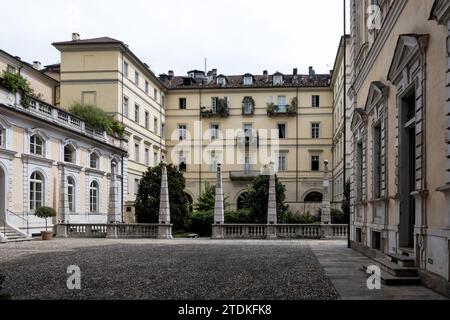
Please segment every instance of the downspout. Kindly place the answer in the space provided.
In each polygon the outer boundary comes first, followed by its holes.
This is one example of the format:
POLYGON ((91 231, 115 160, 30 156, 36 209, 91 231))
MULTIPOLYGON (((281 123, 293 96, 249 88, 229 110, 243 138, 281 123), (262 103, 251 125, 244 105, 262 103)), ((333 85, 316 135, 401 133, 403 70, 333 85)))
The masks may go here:
MULTIPOLYGON (((121 170, 122 175, 121 184, 121 211, 122 221, 124 224, 124 207, 125 203, 124 186, 124 177, 125 179, 124 170, 124 157, 122 153, 121 170)), ((122 66, 121 79, 122 77, 121 86, 121 107, 120 105, 121 110, 120 115, 121 113, 121 120, 123 127, 124 125, 123 112, 123 99, 124 99, 123 95, 124 81, 123 69, 124 57, 123 51, 121 52, 122 56, 122 66)), ((127 151, 127 156, 128 154, 128 149, 127 151)), ((127 179, 128 177, 128 172, 127 174, 127 179)))
MULTIPOLYGON (((199 172, 199 195, 201 195, 202 191, 202 174, 203 154, 203 146, 202 141, 203 143, 203 136, 202 127, 201 125, 200 129, 199 145, 198 147, 200 151, 200 155, 199 172)), ((202 103, 202 95, 201 88, 199 88, 199 118, 200 124, 202 124, 202 117, 201 113, 202 103)), ((194 144, 198 143, 195 140, 195 134, 194 136, 194 144)))
POLYGON ((298 131, 299 123, 299 89, 297 85, 296 90, 297 107, 296 118, 296 201, 297 205, 299 201, 299 196, 298 192, 299 190, 298 186, 299 182, 299 170, 298 166, 299 152, 299 135, 298 131))

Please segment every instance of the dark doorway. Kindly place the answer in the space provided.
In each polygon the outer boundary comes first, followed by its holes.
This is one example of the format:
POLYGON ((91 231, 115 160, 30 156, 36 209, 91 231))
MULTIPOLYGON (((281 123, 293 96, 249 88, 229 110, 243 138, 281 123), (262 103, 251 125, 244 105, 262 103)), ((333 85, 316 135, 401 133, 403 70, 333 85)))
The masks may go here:
POLYGON ((400 237, 400 247, 414 248, 415 205, 415 200, 412 194, 416 189, 415 182, 416 184, 416 105, 415 90, 411 90, 402 100, 400 121, 399 166, 399 182, 400 204, 400 223, 399 227, 400 237))
POLYGON ((237 210, 247 209, 247 204, 246 199, 248 195, 246 192, 244 192, 238 197, 237 202, 237 210))

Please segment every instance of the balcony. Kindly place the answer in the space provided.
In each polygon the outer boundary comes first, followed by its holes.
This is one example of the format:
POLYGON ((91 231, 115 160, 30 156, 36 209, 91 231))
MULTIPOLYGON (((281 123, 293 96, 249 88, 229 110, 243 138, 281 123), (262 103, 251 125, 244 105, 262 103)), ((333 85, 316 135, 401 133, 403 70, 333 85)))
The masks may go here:
POLYGON ((245 164, 244 166, 244 170, 242 171, 230 171, 230 180, 235 181, 251 181, 255 179, 260 175, 260 171, 254 171, 253 169, 253 165, 249 164, 245 164))
POLYGON ((218 99, 216 105, 214 106, 206 107, 202 107, 200 113, 201 111, 201 114, 202 118, 206 118, 217 117, 225 118, 229 117, 230 113, 229 112, 229 105, 227 100, 225 99, 218 99))
POLYGON ((298 100, 296 97, 292 98, 292 99, 290 104, 280 105, 276 105, 273 103, 268 103, 267 106, 267 113, 269 117, 293 117, 297 116, 298 100))

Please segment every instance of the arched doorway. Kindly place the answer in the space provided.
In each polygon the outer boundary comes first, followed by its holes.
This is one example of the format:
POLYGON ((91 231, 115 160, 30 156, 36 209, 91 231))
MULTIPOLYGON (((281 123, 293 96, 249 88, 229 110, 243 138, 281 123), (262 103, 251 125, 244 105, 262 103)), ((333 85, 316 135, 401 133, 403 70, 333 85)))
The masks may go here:
POLYGON ((241 210, 246 208, 246 199, 248 195, 247 192, 244 192, 238 197, 237 202, 237 210, 241 210))
POLYGON ((323 200, 323 195, 319 192, 312 192, 306 195, 304 202, 307 203, 321 203, 323 200))

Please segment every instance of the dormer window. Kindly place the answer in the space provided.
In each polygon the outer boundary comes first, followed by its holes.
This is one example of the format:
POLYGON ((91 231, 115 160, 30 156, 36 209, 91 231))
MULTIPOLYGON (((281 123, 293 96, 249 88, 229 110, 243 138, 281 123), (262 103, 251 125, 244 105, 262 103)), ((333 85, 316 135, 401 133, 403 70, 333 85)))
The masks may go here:
POLYGON ((253 85, 253 76, 249 75, 245 75, 244 78, 243 84, 247 86, 249 86, 253 85))
POLYGON ((276 73, 273 77, 273 85, 282 85, 283 83, 283 75, 280 73, 276 73))
POLYGON ((226 84, 226 78, 223 76, 219 76, 217 79, 217 85, 220 86, 225 86, 226 84))

